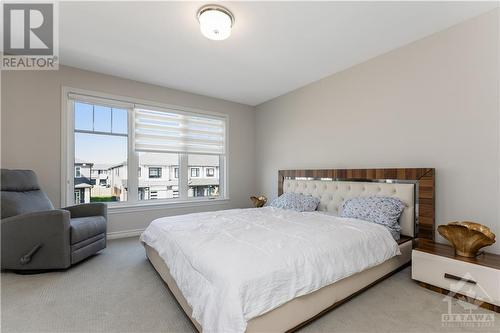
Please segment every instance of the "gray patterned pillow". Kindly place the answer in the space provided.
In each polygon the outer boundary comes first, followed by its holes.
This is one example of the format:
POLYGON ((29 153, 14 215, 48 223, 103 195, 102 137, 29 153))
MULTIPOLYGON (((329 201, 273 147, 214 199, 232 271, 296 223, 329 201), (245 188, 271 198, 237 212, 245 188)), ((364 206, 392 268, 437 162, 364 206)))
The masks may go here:
POLYGON ((400 199, 392 197, 381 197, 374 196, 370 197, 356 197, 347 200, 343 203, 341 217, 356 218, 379 224, 387 227, 396 241, 400 238, 400 231, 401 229, 398 221, 405 207, 405 205, 400 199))
POLYGON ((315 211, 319 205, 320 199, 309 195, 305 195, 297 193, 288 192, 283 194, 277 198, 272 201, 269 205, 271 207, 286 209, 288 209, 300 212, 309 211, 315 211))

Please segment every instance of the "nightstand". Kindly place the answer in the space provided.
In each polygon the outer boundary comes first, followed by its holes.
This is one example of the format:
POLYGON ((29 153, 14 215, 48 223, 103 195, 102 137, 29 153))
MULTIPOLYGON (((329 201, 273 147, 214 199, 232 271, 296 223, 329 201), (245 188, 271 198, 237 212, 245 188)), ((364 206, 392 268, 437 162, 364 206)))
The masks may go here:
POLYGON ((435 243, 429 240, 419 239, 412 253, 412 279, 417 281, 421 286, 440 293, 462 299, 480 306, 500 313, 500 255, 485 253, 481 254, 474 258, 463 257, 455 255, 454 250, 451 246, 435 243))

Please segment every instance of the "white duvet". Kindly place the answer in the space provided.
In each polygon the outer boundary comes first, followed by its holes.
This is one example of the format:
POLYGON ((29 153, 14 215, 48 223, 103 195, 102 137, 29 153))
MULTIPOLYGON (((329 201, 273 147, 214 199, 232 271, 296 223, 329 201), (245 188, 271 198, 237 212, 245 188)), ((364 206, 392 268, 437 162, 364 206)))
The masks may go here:
POLYGON ((141 236, 141 240, 155 249, 170 269, 171 274, 193 311, 193 317, 199 322, 206 333, 245 332, 247 321, 277 307, 298 296, 305 295, 341 279, 381 263, 400 253, 398 245, 385 227, 356 219, 341 218, 317 212, 300 213, 292 211, 267 207, 255 209, 239 209, 183 215, 161 218, 153 221, 141 236))

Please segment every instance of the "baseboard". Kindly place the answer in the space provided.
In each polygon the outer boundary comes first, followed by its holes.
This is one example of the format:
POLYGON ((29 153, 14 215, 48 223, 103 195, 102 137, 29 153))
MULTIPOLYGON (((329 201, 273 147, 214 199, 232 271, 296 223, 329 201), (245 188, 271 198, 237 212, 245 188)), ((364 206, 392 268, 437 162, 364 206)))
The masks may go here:
POLYGON ((115 239, 132 237, 136 237, 140 235, 145 229, 131 229, 133 230, 116 231, 107 233, 107 238, 110 239, 115 239))

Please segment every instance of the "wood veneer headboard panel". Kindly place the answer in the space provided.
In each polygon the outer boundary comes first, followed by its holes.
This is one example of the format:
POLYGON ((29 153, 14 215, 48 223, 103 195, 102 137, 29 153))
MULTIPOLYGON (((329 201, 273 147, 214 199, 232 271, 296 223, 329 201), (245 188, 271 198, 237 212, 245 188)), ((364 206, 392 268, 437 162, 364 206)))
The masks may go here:
POLYGON ((285 178, 293 179, 298 178, 324 179, 354 181, 375 181, 390 180, 413 181, 417 186, 418 203, 416 208, 417 214, 417 232, 416 237, 434 240, 435 218, 435 172, 434 168, 400 168, 396 169, 332 169, 310 170, 279 170, 278 175, 278 195, 283 194, 283 185, 285 178))

